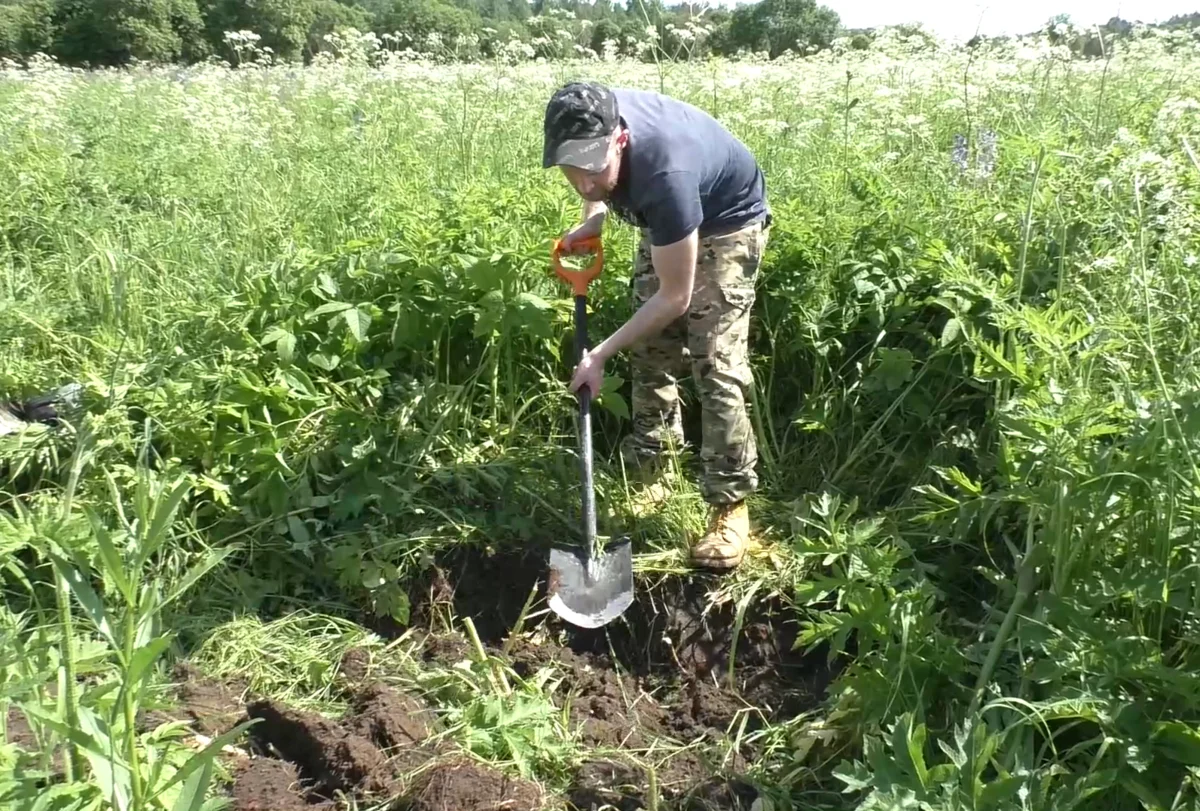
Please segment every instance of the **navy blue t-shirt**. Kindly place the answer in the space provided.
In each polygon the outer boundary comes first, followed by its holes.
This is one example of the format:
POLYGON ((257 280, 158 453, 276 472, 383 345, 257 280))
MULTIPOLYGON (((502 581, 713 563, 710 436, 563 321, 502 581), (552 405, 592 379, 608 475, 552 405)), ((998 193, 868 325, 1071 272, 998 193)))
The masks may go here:
POLYGON ((768 212, 763 175, 752 153, 714 118, 696 106, 653 92, 619 88, 612 89, 618 103, 618 112, 630 136, 617 185, 606 204, 621 219, 648 230, 652 245, 672 244, 698 227, 701 237, 718 231, 732 230, 764 218, 768 212))

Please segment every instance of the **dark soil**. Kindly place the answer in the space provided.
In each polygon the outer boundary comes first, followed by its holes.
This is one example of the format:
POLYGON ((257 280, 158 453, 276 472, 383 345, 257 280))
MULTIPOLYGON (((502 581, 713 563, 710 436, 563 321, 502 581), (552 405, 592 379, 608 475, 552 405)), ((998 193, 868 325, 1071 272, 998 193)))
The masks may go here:
POLYGON ((179 705, 179 713, 167 712, 168 716, 188 720, 197 731, 211 738, 223 734, 236 726, 243 719, 243 707, 241 696, 245 689, 244 685, 218 682, 207 678, 189 664, 179 664, 173 673, 179 705))
POLYGON ((370 740, 383 751, 417 745, 429 736, 435 719, 432 712, 420 702, 391 688, 376 684, 367 687, 355 697, 354 704, 355 713, 354 728, 361 735, 370 740))
POLYGON ((352 648, 345 653, 340 664, 339 671, 341 677, 348 682, 357 683, 366 679, 369 674, 370 662, 369 652, 361 648, 352 648))
POLYGON ((515 780, 470 761, 461 760, 436 766, 427 773, 411 796, 411 811, 541 811, 543 798, 536 785, 525 781, 515 780))
MULTIPOLYGON (((760 602, 738 624, 733 606, 706 606, 708 574, 643 591, 623 618, 598 631, 579 630, 543 613, 524 628, 544 622, 535 638, 551 640, 539 644, 509 634, 545 566, 545 553, 535 549, 487 557, 476 551, 460 552, 442 561, 412 592, 413 624, 428 631, 421 652, 426 663, 448 667, 473 658, 471 647, 461 635, 436 632, 448 617, 471 617, 489 653, 506 658, 519 675, 527 678, 546 666, 559 670, 570 701, 570 721, 591 755, 576 771, 566 797, 570 809, 645 809, 649 782, 642 763, 653 763, 663 807, 677 811, 727 811, 750 808, 757 793, 738 779, 759 753, 746 744, 717 760, 709 743, 729 743, 743 726, 747 732, 794 717, 818 704, 833 676, 822 656, 804 656, 792 650, 798 629, 787 607, 760 602)), ((456 755, 452 747, 430 743, 439 722, 432 708, 373 679, 371 657, 363 650, 350 650, 336 666, 349 699, 350 713, 338 722, 260 698, 244 706, 193 678, 188 696, 190 717, 216 731, 247 717, 261 720, 249 731, 255 757, 240 772, 234 789, 235 811, 252 811, 268 801, 285 811, 330 801, 338 792, 367 801, 390 798, 415 811, 521 811, 548 807, 539 787, 456 755), (244 715, 229 718, 232 707, 244 715)))
POLYGON ((540 809, 541 797, 535 784, 513 779, 480 765, 463 763, 437 764, 446 752, 428 741, 437 724, 433 712, 420 701, 379 682, 353 687, 349 714, 338 722, 317 714, 292 709, 270 699, 256 699, 246 705, 244 717, 260 720, 248 733, 256 756, 237 770, 233 791, 234 810, 334 808, 333 800, 338 793, 364 800, 405 798, 411 809, 510 809, 514 811, 540 809), (406 783, 414 772, 417 780, 406 783))
POLYGON ((335 792, 361 791, 373 795, 390 793, 393 788, 393 776, 381 751, 371 740, 319 715, 288 709, 271 700, 257 700, 247 706, 247 716, 262 720, 249 731, 257 745, 297 765, 302 776, 312 782, 314 794, 332 798, 335 792))
POLYGON ((313 811, 317 809, 332 809, 334 804, 320 801, 310 802, 304 798, 297 768, 291 763, 267 757, 253 758, 234 769, 234 784, 231 795, 233 811, 313 811))
MULTIPOLYGON (((798 628, 787 607, 763 601, 752 606, 739 625, 733 605, 707 606, 707 593, 714 576, 703 573, 642 593, 621 619, 596 632, 578 629, 550 617, 544 621, 553 641, 539 645, 508 636, 537 581, 545 572, 545 553, 536 549, 486 557, 469 549, 450 557, 434 570, 427 584, 413 592, 414 616, 427 623, 437 615, 471 616, 483 640, 494 652, 504 649, 516 673, 525 677, 550 664, 560 669, 571 692, 570 716, 585 745, 601 750, 578 770, 568 798, 577 809, 645 808, 647 777, 641 770, 610 754, 615 750, 638 753, 655 741, 670 739, 682 744, 731 737, 744 722, 746 732, 793 717, 817 706, 834 675, 820 654, 804 656, 792 650, 798 628)), ((748 809, 757 793, 736 779, 757 753, 745 745, 727 764, 708 763, 694 748, 665 758, 660 754, 655 764, 662 799, 673 809, 748 809)), ((446 665, 471 657, 466 641, 456 635, 429 635, 424 644, 424 659, 446 665)))

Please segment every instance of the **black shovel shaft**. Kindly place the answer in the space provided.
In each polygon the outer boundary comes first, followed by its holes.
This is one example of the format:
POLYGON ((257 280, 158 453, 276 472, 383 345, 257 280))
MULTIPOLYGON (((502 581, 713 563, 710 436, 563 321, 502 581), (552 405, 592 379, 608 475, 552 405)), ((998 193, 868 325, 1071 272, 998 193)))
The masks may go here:
MULTIPOLYGON (((593 461, 591 427, 591 402, 593 394, 586 385, 579 388, 581 461, 583 482, 582 511, 584 527, 584 539, 590 553, 596 536, 596 516, 593 475, 593 461)), ((575 352, 577 363, 582 360, 584 352, 588 347, 587 322, 587 295, 576 295, 575 300, 575 352)))

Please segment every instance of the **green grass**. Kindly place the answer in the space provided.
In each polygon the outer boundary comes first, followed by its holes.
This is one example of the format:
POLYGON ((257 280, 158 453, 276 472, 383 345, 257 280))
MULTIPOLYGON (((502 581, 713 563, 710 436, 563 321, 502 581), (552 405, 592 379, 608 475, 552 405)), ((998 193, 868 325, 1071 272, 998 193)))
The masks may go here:
MULTIPOLYGON (((580 75, 663 89, 714 112, 760 156, 776 218, 754 313, 755 404, 763 486, 754 514, 771 551, 720 587, 729 600, 781 594, 804 622, 803 644, 824 648, 844 666, 820 715, 760 733, 771 756, 753 766, 775 808, 1032 808, 1186 809, 1200 803, 1200 541, 1197 537, 1200 217, 1200 64, 1194 40, 1157 36, 1129 42, 1108 61, 1077 61, 1039 42, 990 51, 916 51, 888 42, 871 51, 771 63, 472 65, 145 68, 88 75, 55 68, 0 73, 0 390, 13 397, 79 380, 87 390, 79 435, 5 438, 0 558, 5 580, 0 700, 44 718, 47 753, 68 740, 76 753, 60 808, 106 803, 103 751, 115 751, 133 808, 193 808, 152 762, 188 763, 183 745, 140 737, 127 724, 172 657, 195 654, 213 673, 249 673, 263 688, 314 707, 328 703, 329 665, 361 633, 345 623, 365 610, 409 621, 407 587, 435 555, 460 545, 512 548, 572 533, 576 511, 569 297, 549 272, 549 241, 574 224, 580 206, 560 176, 539 169, 541 106, 555 84, 580 75), (976 176, 973 161, 984 128, 999 134, 995 171, 976 176), (970 137, 972 168, 962 173, 951 158, 956 133, 970 137)), ((680 491, 660 515, 636 519, 614 448, 627 423, 627 370, 614 363, 596 426, 601 532, 633 534, 642 586, 687 573, 681 551, 704 520, 694 488, 680 491)), ((595 291, 594 337, 626 319, 633 233, 614 224, 604 235, 609 264, 595 291)), ((478 719, 495 717, 469 701, 456 704, 459 743, 516 769, 478 719)), ((0 797, 33 791, 22 754, 0 748, 0 797)), ((570 755, 538 739, 530 774, 554 784, 570 755)))

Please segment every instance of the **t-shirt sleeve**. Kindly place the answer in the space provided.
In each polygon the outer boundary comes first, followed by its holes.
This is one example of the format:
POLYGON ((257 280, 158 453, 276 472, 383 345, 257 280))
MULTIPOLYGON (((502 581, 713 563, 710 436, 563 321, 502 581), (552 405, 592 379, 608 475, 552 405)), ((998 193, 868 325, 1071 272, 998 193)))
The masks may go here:
POLYGON ((671 244, 685 237, 700 226, 703 220, 703 214, 697 176, 690 171, 676 170, 657 174, 647 186, 646 198, 642 206, 649 231, 651 244, 657 246, 671 244))

